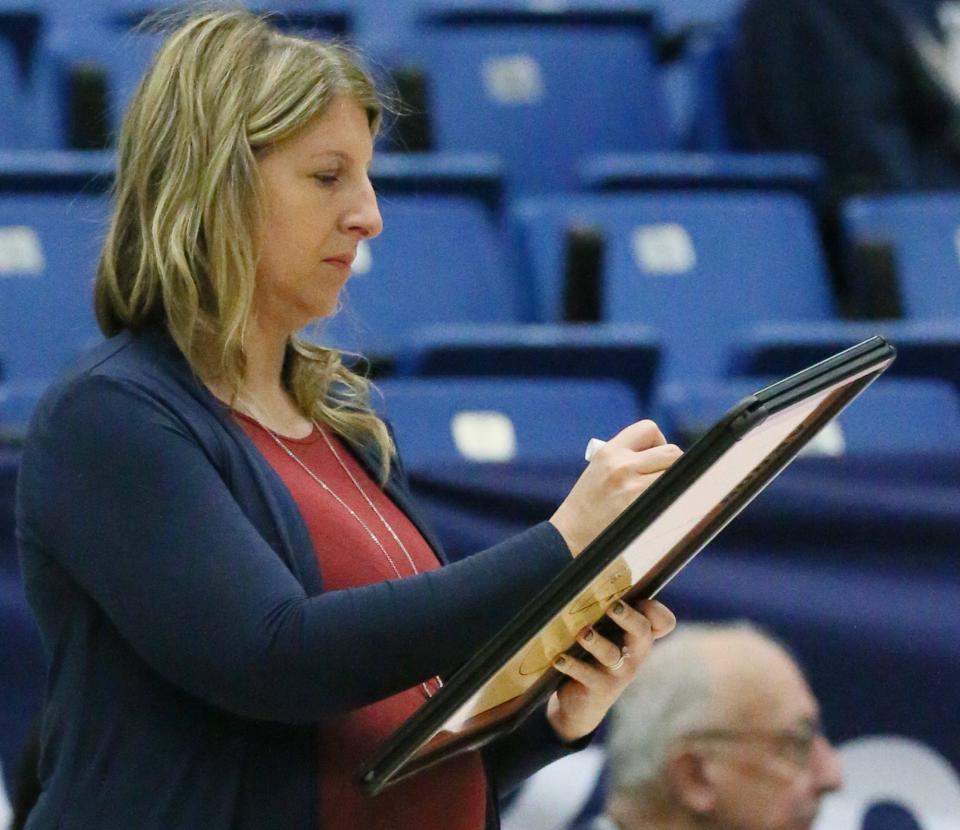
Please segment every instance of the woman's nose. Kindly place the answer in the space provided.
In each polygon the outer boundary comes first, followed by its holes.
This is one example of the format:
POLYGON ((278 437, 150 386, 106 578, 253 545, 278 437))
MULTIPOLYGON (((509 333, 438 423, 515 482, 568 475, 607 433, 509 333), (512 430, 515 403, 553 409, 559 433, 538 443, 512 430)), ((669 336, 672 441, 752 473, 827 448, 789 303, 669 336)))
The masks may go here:
POLYGON ((356 203, 346 218, 347 229, 362 239, 370 239, 380 234, 383 228, 383 222, 379 209, 376 194, 368 178, 358 194, 356 203))

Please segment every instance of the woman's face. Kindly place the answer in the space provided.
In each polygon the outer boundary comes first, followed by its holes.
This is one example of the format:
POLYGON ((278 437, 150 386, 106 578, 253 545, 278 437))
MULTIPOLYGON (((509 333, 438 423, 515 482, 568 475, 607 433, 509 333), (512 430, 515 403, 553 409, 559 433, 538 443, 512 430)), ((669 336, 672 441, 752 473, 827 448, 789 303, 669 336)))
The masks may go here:
POLYGON ((349 276, 359 240, 375 237, 382 229, 382 221, 368 173, 373 151, 373 141, 365 112, 348 96, 338 96, 326 110, 299 133, 267 151, 258 161, 264 188, 263 223, 260 232, 261 255, 256 274, 254 312, 259 324, 290 334, 314 320, 331 315, 336 309, 339 293, 349 276))

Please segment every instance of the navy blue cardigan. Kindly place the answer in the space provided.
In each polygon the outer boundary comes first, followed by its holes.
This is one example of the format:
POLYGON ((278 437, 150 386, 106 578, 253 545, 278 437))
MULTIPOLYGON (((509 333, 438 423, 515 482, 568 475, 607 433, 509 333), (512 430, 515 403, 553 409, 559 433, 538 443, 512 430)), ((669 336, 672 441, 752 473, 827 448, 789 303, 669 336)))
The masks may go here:
MULTIPOLYGON (((37 617, 50 665, 42 740, 42 796, 30 816, 28 828, 163 828, 316 830, 318 720, 393 694, 435 674, 448 674, 570 558, 562 538, 548 522, 433 573, 326 594, 306 526, 285 486, 222 405, 199 383, 165 331, 153 330, 110 338, 45 395, 34 417, 23 453, 18 489, 17 531, 27 595, 37 617)), ((541 713, 515 734, 489 747, 485 758, 492 789, 516 780, 565 752, 541 713)), ((413 511, 399 465, 385 489, 443 558, 438 544, 413 511)), ((359 459, 373 470, 377 460, 358 450, 359 459)), ((491 805, 489 827, 497 825, 496 808, 491 805)))

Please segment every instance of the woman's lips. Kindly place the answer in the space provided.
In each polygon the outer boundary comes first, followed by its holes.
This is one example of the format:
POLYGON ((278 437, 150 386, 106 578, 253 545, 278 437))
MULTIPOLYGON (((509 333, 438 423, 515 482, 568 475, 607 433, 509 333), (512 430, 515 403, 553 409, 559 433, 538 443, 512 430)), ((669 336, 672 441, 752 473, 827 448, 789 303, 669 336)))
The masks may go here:
POLYGON ((342 256, 336 257, 327 258, 323 260, 326 263, 349 270, 352 266, 354 256, 342 256))

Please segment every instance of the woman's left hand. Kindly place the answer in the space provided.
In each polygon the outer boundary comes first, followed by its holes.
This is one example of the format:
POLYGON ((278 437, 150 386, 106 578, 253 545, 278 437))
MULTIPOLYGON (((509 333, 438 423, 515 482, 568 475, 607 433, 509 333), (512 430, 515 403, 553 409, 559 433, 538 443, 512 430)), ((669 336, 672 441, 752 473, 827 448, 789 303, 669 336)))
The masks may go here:
POLYGON ((571 743, 595 730, 610 708, 634 677, 638 669, 649 653, 654 641, 672 631, 676 624, 676 618, 668 608, 656 600, 644 600, 636 610, 623 601, 616 601, 606 614, 625 631, 622 649, 589 627, 578 635, 578 642, 597 662, 576 659, 567 654, 558 656, 553 663, 554 667, 569 678, 550 698, 547 709, 548 720, 562 742, 571 743))

